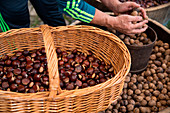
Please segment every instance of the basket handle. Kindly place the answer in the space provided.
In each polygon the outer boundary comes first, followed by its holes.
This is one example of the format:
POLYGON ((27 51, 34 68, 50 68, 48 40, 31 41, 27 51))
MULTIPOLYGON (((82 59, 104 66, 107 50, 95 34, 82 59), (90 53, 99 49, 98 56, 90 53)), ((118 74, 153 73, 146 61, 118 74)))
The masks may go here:
POLYGON ((60 86, 60 82, 58 68, 58 60, 56 50, 54 45, 54 41, 51 33, 50 27, 47 25, 41 25, 40 28, 42 32, 45 48, 47 58, 48 66, 49 77, 50 87, 50 92, 49 96, 50 98, 54 98, 57 94, 60 94, 62 90, 61 90, 60 86))

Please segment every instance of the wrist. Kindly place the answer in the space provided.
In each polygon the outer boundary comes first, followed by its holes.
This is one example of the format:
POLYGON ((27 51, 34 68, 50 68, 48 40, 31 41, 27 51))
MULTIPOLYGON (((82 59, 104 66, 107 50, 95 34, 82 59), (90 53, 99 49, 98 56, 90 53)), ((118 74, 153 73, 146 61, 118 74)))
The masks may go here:
POLYGON ((106 27, 109 28, 115 28, 115 27, 117 23, 117 17, 109 16, 106 20, 106 27))

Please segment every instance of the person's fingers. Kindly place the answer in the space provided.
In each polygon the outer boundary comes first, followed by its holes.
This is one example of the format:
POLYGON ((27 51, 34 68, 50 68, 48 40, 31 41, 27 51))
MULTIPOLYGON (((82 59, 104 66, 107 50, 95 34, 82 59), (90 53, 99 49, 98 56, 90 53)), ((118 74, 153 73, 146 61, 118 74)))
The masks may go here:
POLYGON ((141 7, 139 8, 142 13, 142 14, 144 18, 148 18, 148 17, 145 10, 143 10, 145 9, 141 7))
POLYGON ((127 7, 128 5, 129 10, 133 10, 131 9, 136 8, 140 7, 140 5, 134 2, 126 2, 127 7))
POLYGON ((142 21, 144 19, 140 16, 134 16, 128 15, 128 21, 131 22, 135 22, 142 21))
POLYGON ((149 27, 147 26, 143 26, 143 28, 139 29, 133 29, 130 34, 138 34, 143 32, 149 27))
POLYGON ((132 25, 132 28, 135 29, 140 28, 144 26, 144 24, 148 23, 148 20, 143 20, 145 21, 142 21, 138 23, 132 25))

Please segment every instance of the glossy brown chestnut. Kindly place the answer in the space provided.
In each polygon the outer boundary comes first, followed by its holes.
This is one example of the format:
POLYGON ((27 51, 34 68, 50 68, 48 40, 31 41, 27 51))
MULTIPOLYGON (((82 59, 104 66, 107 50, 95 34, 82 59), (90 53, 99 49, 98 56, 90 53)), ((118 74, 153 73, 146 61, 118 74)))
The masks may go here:
POLYGON ((23 86, 24 85, 28 85, 30 83, 30 79, 28 78, 23 78, 22 81, 23 86))
POLYGON ((21 69, 19 68, 15 69, 14 69, 13 73, 16 75, 22 74, 21 73, 21 69))
POLYGON ((35 74, 33 78, 35 81, 40 81, 41 77, 41 75, 39 74, 35 74))
POLYGON ((3 89, 7 89, 9 87, 9 83, 7 82, 2 82, 2 87, 3 89))
POLYGON ((14 83, 10 85, 10 90, 12 91, 16 91, 17 88, 17 84, 14 84, 14 83))

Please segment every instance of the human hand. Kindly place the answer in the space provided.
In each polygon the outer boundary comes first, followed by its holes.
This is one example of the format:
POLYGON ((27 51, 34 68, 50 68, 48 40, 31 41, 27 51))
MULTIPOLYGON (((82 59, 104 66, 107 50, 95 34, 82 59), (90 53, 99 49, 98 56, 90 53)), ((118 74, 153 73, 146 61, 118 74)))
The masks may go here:
POLYGON ((134 2, 122 2, 124 3, 117 1, 117 2, 113 0, 110 0, 110 2, 114 2, 109 4, 111 5, 108 4, 107 6, 116 14, 123 13, 134 9, 137 8, 142 12, 142 16, 145 18, 148 18, 146 14, 146 10, 145 12, 144 8, 140 7, 140 5, 134 2))
POLYGON ((120 16, 114 17, 109 17, 108 24, 109 26, 106 27, 112 28, 116 30, 125 34, 129 35, 133 36, 132 35, 141 33, 145 31, 148 27, 148 26, 144 24, 148 23, 148 20, 143 20, 143 18, 139 16, 122 15, 121 15, 120 16), (132 24, 135 23, 137 24, 132 24))

